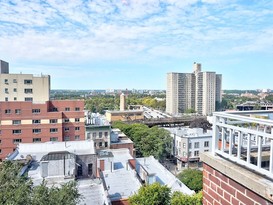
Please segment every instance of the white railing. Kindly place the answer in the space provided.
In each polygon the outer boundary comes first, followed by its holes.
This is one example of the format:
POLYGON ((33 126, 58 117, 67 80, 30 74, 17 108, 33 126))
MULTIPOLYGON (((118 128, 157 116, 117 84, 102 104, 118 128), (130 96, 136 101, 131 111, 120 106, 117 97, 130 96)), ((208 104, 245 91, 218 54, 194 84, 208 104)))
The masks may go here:
POLYGON ((269 119, 271 114, 273 117, 273 111, 242 111, 240 112, 217 112, 213 114, 213 133, 212 152, 229 160, 268 177, 273 178, 273 120, 269 119))

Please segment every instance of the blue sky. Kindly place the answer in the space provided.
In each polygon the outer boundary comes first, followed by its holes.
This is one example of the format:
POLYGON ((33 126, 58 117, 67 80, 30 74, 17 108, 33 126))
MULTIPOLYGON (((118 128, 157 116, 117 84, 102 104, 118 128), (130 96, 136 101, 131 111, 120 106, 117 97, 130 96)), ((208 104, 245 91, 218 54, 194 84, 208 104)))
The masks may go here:
POLYGON ((191 72, 193 62, 202 63, 202 69, 208 71, 215 71, 223 74, 223 89, 240 89, 273 88, 273 0, 267 0, 68 0, 0 0, 0 59, 10 62, 10 73, 18 73, 51 74, 52 89, 106 89, 110 88, 147 89, 166 89, 166 72, 191 72))

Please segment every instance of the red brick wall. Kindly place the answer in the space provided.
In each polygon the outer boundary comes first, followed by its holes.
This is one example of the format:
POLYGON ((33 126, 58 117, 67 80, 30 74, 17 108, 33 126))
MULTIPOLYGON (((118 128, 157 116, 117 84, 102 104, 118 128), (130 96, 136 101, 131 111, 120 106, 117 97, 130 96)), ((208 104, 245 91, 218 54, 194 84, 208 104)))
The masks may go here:
POLYGON ((132 157, 134 153, 133 152, 134 147, 133 143, 129 143, 127 144, 111 144, 110 147, 112 149, 118 149, 125 148, 129 149, 130 154, 132 157))
POLYGON ((206 205, 268 205, 272 204, 272 203, 261 197, 252 191, 238 183, 216 170, 204 163, 203 166, 203 204, 206 205))

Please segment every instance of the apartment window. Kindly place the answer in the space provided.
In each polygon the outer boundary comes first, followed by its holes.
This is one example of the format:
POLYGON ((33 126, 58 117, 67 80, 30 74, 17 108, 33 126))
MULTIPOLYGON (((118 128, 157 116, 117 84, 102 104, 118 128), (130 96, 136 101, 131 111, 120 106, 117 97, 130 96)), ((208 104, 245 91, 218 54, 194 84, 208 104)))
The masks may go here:
POLYGON ((23 91, 27 94, 29 94, 33 93, 33 90, 32 89, 26 89, 23 91))
POLYGON ((105 147, 108 147, 108 142, 105 142, 105 147))
POLYGON ((12 131, 14 135, 15 134, 21 134, 21 130, 19 129, 14 130, 12 131))
POLYGON ((15 109, 15 114, 21 114, 21 109, 15 109))
POLYGON ((209 141, 205 141, 204 143, 204 147, 209 147, 209 141))
POLYGON ((186 148, 186 143, 183 143, 183 148, 186 148))
POLYGON ((102 142, 99 142, 99 147, 102 147, 102 142))
POLYGON ((22 141, 22 139, 13 139, 13 143, 16 144, 23 142, 22 141))
POLYGON ((14 125, 20 125, 21 124, 21 120, 13 120, 12 123, 14 125))
POLYGON ((41 133, 41 129, 33 129, 33 133, 36 134, 41 133))
POLYGON ((192 153, 190 151, 188 154, 188 157, 191 157, 192 153))
POLYGON ((57 119, 50 119, 50 123, 53 124, 57 123, 57 119))
POLYGON ((5 101, 8 101, 8 97, 5 97, 5 101))
POLYGON ((0 138, 0 144, 2 144, 2 140, 0 138))
POLYGON ((2 154, 2 150, 0 148, 0 154, 2 154))
POLYGON ((31 97, 26 97, 25 100, 27 102, 32 102, 33 100, 33 98, 31 97))
POLYGON ((75 140, 80 140, 80 135, 76 135, 75 138, 75 140))
POLYGON ((192 147, 192 144, 190 142, 189 144, 189 149, 193 148, 192 147))
POLYGON ((70 122, 69 121, 69 118, 65 118, 64 121, 66 123, 70 122))
POLYGON ((199 142, 195 142, 194 144, 194 148, 199 148, 199 142))
POLYGON ((14 87, 13 92, 17 92, 17 88, 15 88, 14 87))
POLYGON ((93 134, 92 132, 92 137, 95 138, 96 138, 96 132, 94 132, 93 134))
POLYGON ((102 138, 102 132, 99 132, 99 137, 102 138))
POLYGON ((24 80, 24 84, 29 84, 27 85, 32 84, 32 80, 26 79, 24 80))
POLYGON ((194 156, 198 157, 199 155, 199 151, 194 151, 194 156))
POLYGON ((65 127, 64 130, 66 132, 70 131, 69 130, 69 127, 65 127))
POLYGON ((58 112, 58 108, 54 107, 52 109, 53 112, 58 112))
POLYGON ((9 93, 8 90, 8 88, 5 88, 5 93, 9 93))
POLYGON ((71 108, 67 107, 66 106, 65 111, 70 111, 70 109, 71 108))
POLYGON ((76 106, 75 111, 80 111, 80 109, 81 108, 77 107, 76 106))
POLYGON ((50 133, 57 133, 58 132, 58 128, 50 128, 50 133))
POLYGON ((80 122, 80 118, 75 118, 75 122, 80 122))
POLYGON ((69 136, 65 136, 64 139, 64 141, 70 141, 70 137, 69 136))
POLYGON ((209 152, 208 148, 207 150, 204 150, 204 152, 209 152))
POLYGON ((5 112, 5 114, 11 114, 11 109, 6 109, 5 112))
POLYGON ((13 83, 17 83, 17 79, 13 79, 13 83))
POLYGON ((32 109, 32 113, 35 114, 36 114, 40 113, 40 109, 32 109))
POLYGON ((50 137, 50 141, 58 141, 58 138, 56 137, 50 137))
POLYGON ((6 79, 4 80, 5 84, 8 84, 8 79, 6 79))
POLYGON ((33 143, 41 142, 41 138, 33 138, 33 143))
POLYGON ((78 131, 80 130, 80 127, 75 127, 75 130, 78 131))
POLYGON ((32 124, 40 124, 41 122, 41 120, 39 119, 34 119, 33 121, 32 119, 32 124))
POLYGON ((14 101, 17 101, 17 97, 14 97, 14 101))
POLYGON ((104 132, 104 136, 107 137, 108 137, 108 132, 104 132))

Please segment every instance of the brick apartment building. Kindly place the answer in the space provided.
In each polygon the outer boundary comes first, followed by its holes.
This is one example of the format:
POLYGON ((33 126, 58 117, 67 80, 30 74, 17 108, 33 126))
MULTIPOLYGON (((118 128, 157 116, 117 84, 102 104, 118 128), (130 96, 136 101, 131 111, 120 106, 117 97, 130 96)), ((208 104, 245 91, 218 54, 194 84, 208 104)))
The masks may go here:
POLYGON ((84 140, 85 138, 84 108, 84 101, 80 100, 58 100, 54 101, 48 101, 44 103, 20 102, 0 102, 0 159, 4 159, 8 154, 14 151, 18 143, 29 143, 53 141, 65 141, 84 140))

